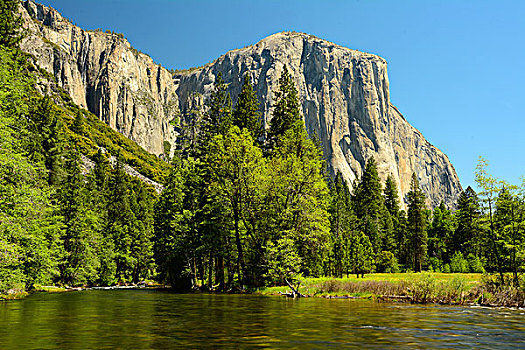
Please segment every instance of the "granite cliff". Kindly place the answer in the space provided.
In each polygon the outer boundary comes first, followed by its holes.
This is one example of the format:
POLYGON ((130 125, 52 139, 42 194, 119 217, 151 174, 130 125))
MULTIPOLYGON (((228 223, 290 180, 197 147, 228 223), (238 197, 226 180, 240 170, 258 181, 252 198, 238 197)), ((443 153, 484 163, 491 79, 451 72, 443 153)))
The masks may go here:
POLYGON ((57 81, 78 106, 89 110, 114 129, 136 142, 150 152, 156 154, 163 154, 163 140, 174 143, 176 135, 170 122, 178 117, 178 100, 171 73, 166 69, 157 64, 148 56, 134 49, 121 34, 98 31, 86 31, 74 25, 53 9, 27 0, 21 13, 29 35, 22 42, 22 49, 34 55, 40 67, 53 75, 57 81))
POLYGON ((393 175, 403 195, 408 192, 412 172, 416 172, 432 208, 442 201, 451 206, 462 189, 454 169, 447 156, 427 141, 419 131, 410 125, 390 101, 386 61, 378 56, 349 49, 306 34, 286 32, 274 34, 252 46, 228 52, 206 66, 173 74, 153 62, 150 57, 135 50, 121 35, 98 31, 85 31, 74 25, 53 9, 29 1, 24 3, 23 17, 30 34, 23 42, 23 48, 35 56, 40 66, 52 74, 78 105, 88 109, 113 128, 127 136, 152 153, 161 154, 165 143, 174 144, 177 134, 171 122, 204 100, 211 90, 217 73, 221 72, 234 99, 240 91, 243 76, 247 73, 251 75, 260 101, 265 125, 271 117, 273 98, 282 69, 286 65, 294 78, 299 92, 305 123, 309 133, 315 132, 322 141, 324 154, 331 172, 339 171, 351 183, 362 174, 366 160, 372 156, 377 160, 380 177, 384 180, 389 174, 393 175))

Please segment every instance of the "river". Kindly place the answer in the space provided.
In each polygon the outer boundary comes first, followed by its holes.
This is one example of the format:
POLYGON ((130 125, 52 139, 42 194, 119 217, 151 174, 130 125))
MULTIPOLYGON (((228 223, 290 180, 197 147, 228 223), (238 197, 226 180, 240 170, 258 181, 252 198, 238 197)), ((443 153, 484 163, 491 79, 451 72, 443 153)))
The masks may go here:
POLYGON ((294 299, 253 295, 178 294, 165 291, 141 290, 93 290, 65 293, 42 293, 33 295, 25 299, 0 303, 0 349, 21 349, 156 348, 298 348, 302 349, 323 348, 496 348, 525 348, 525 310, 427 305, 386 304, 365 300, 329 300, 321 298, 294 299))

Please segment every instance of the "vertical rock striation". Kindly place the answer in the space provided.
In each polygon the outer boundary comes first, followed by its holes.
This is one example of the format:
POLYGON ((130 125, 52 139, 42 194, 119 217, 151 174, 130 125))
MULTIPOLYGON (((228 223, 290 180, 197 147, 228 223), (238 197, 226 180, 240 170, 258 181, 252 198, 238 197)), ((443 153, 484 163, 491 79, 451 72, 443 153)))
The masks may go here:
POLYGON ((177 76, 179 101, 183 110, 189 96, 195 92, 207 95, 213 86, 215 75, 220 71, 225 81, 230 83, 229 90, 234 98, 241 90, 243 74, 251 74, 260 103, 266 126, 272 114, 273 92, 278 88, 278 80, 285 64, 289 68, 299 92, 305 123, 309 133, 318 135, 322 142, 324 155, 332 172, 339 171, 348 182, 352 183, 362 174, 367 159, 373 156, 377 160, 379 175, 384 180, 391 173, 404 196, 409 190, 412 171, 416 173, 432 207, 438 206, 441 200, 451 206, 462 189, 454 169, 446 155, 426 141, 420 132, 409 124, 397 109, 390 102, 386 60, 378 56, 345 48, 307 34, 285 32, 275 34, 250 47, 231 51, 206 66, 177 76))
POLYGON ((121 35, 96 31, 85 31, 72 24, 53 9, 29 1, 24 3, 23 17, 30 34, 23 42, 23 49, 35 55, 40 66, 52 74, 78 105, 88 109, 112 127, 127 136, 152 153, 162 154, 164 140, 173 144, 177 135, 170 122, 202 101, 212 90, 216 74, 221 72, 234 101, 241 88, 244 74, 251 74, 260 103, 265 126, 271 117, 274 94, 284 65, 288 67, 298 89, 308 133, 317 134, 323 145, 323 152, 332 173, 338 171, 351 183, 361 175, 367 159, 373 156, 377 160, 380 177, 384 180, 389 174, 393 175, 403 196, 408 192, 412 172, 416 173, 427 196, 429 206, 436 207, 442 200, 451 207, 462 189, 454 169, 446 155, 426 141, 422 134, 408 123, 390 101, 386 61, 378 56, 345 48, 307 34, 285 32, 272 35, 252 46, 231 51, 206 66, 181 72, 174 76, 146 55, 136 51, 121 35))
POLYGON ((59 84, 72 98, 75 103, 93 113, 110 126, 154 154, 163 154, 163 141, 175 142, 176 134, 169 122, 178 117, 178 101, 171 73, 160 65, 154 63, 150 57, 134 49, 122 35, 108 32, 96 31, 86 31, 74 25, 54 9, 26 0, 22 14, 29 35, 23 40, 21 48, 35 56, 40 67, 53 75, 59 84))

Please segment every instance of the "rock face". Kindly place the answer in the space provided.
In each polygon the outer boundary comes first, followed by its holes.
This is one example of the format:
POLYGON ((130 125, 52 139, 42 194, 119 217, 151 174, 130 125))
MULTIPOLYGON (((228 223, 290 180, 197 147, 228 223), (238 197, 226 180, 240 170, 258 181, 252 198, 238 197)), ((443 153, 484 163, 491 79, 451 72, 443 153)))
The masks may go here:
POLYGON ((129 43, 122 35, 97 31, 86 31, 74 25, 53 9, 27 0, 22 11, 25 26, 30 34, 23 40, 21 48, 35 56, 40 67, 51 73, 76 104, 92 112, 114 129, 120 132, 154 154, 163 154, 163 141, 174 142, 176 135, 170 121, 178 117, 178 100, 172 77, 168 70, 154 63, 150 57, 133 49, 129 43))
POLYGON ((397 109, 390 102, 386 61, 380 57, 342 47, 306 34, 285 32, 272 35, 253 46, 229 52, 203 68, 175 76, 179 83, 178 92, 181 109, 185 109, 187 98, 195 92, 207 95, 212 88, 216 73, 221 72, 225 81, 230 83, 229 89, 234 98, 240 92, 243 76, 248 72, 252 77, 258 95, 266 126, 272 114, 273 92, 278 88, 278 80, 285 64, 293 77, 300 96, 305 123, 309 134, 316 133, 320 138, 324 148, 324 155, 332 172, 338 171, 351 183, 362 174, 367 159, 374 156, 378 164, 378 171, 383 181, 391 173, 404 196, 409 190, 412 171, 417 174, 432 207, 438 206, 441 200, 450 205, 454 202, 461 189, 457 175, 446 155, 426 141, 422 134, 408 123, 397 109))
POLYGON ((285 64, 288 68, 299 91, 306 127, 309 133, 316 133, 322 142, 324 154, 331 172, 339 171, 351 183, 362 174, 366 160, 373 156, 377 162, 380 176, 383 180, 392 173, 403 196, 408 192, 412 172, 416 173, 427 196, 429 206, 436 207, 442 200, 450 207, 462 189, 455 171, 446 155, 426 141, 420 132, 410 125, 390 102, 386 61, 380 57, 342 47, 306 34, 286 32, 275 34, 250 47, 231 51, 206 66, 172 75, 145 55, 134 51, 126 40, 114 34, 84 31, 63 18, 54 10, 31 2, 25 2, 27 22, 32 34, 23 44, 25 49, 36 56, 42 67, 54 75, 77 104, 89 109, 112 127, 134 140, 150 152, 160 155, 164 140, 174 143, 176 135, 169 122, 202 101, 212 90, 216 74, 221 72, 234 100, 240 91, 244 74, 250 74, 260 102, 265 126, 271 117, 274 93, 285 64))

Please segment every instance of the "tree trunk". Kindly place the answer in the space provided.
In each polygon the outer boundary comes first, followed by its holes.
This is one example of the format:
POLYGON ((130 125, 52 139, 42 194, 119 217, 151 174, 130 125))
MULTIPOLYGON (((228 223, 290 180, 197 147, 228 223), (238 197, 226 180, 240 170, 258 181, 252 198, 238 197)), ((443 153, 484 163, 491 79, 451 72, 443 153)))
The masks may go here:
POLYGON ((209 257, 208 276, 208 289, 211 290, 212 290, 213 286, 212 280, 213 270, 213 256, 211 251, 210 250, 209 257))
POLYGON ((243 251, 240 237, 239 226, 239 216, 238 209, 237 207, 234 211, 234 216, 235 234, 238 256, 237 267, 239 279, 239 284, 242 290, 244 287, 244 279, 246 271, 245 264, 244 266, 243 251))
POLYGON ((216 267, 215 280, 215 284, 218 285, 218 290, 222 292, 223 292, 225 287, 224 270, 224 259, 222 255, 221 255, 216 258, 216 267))

